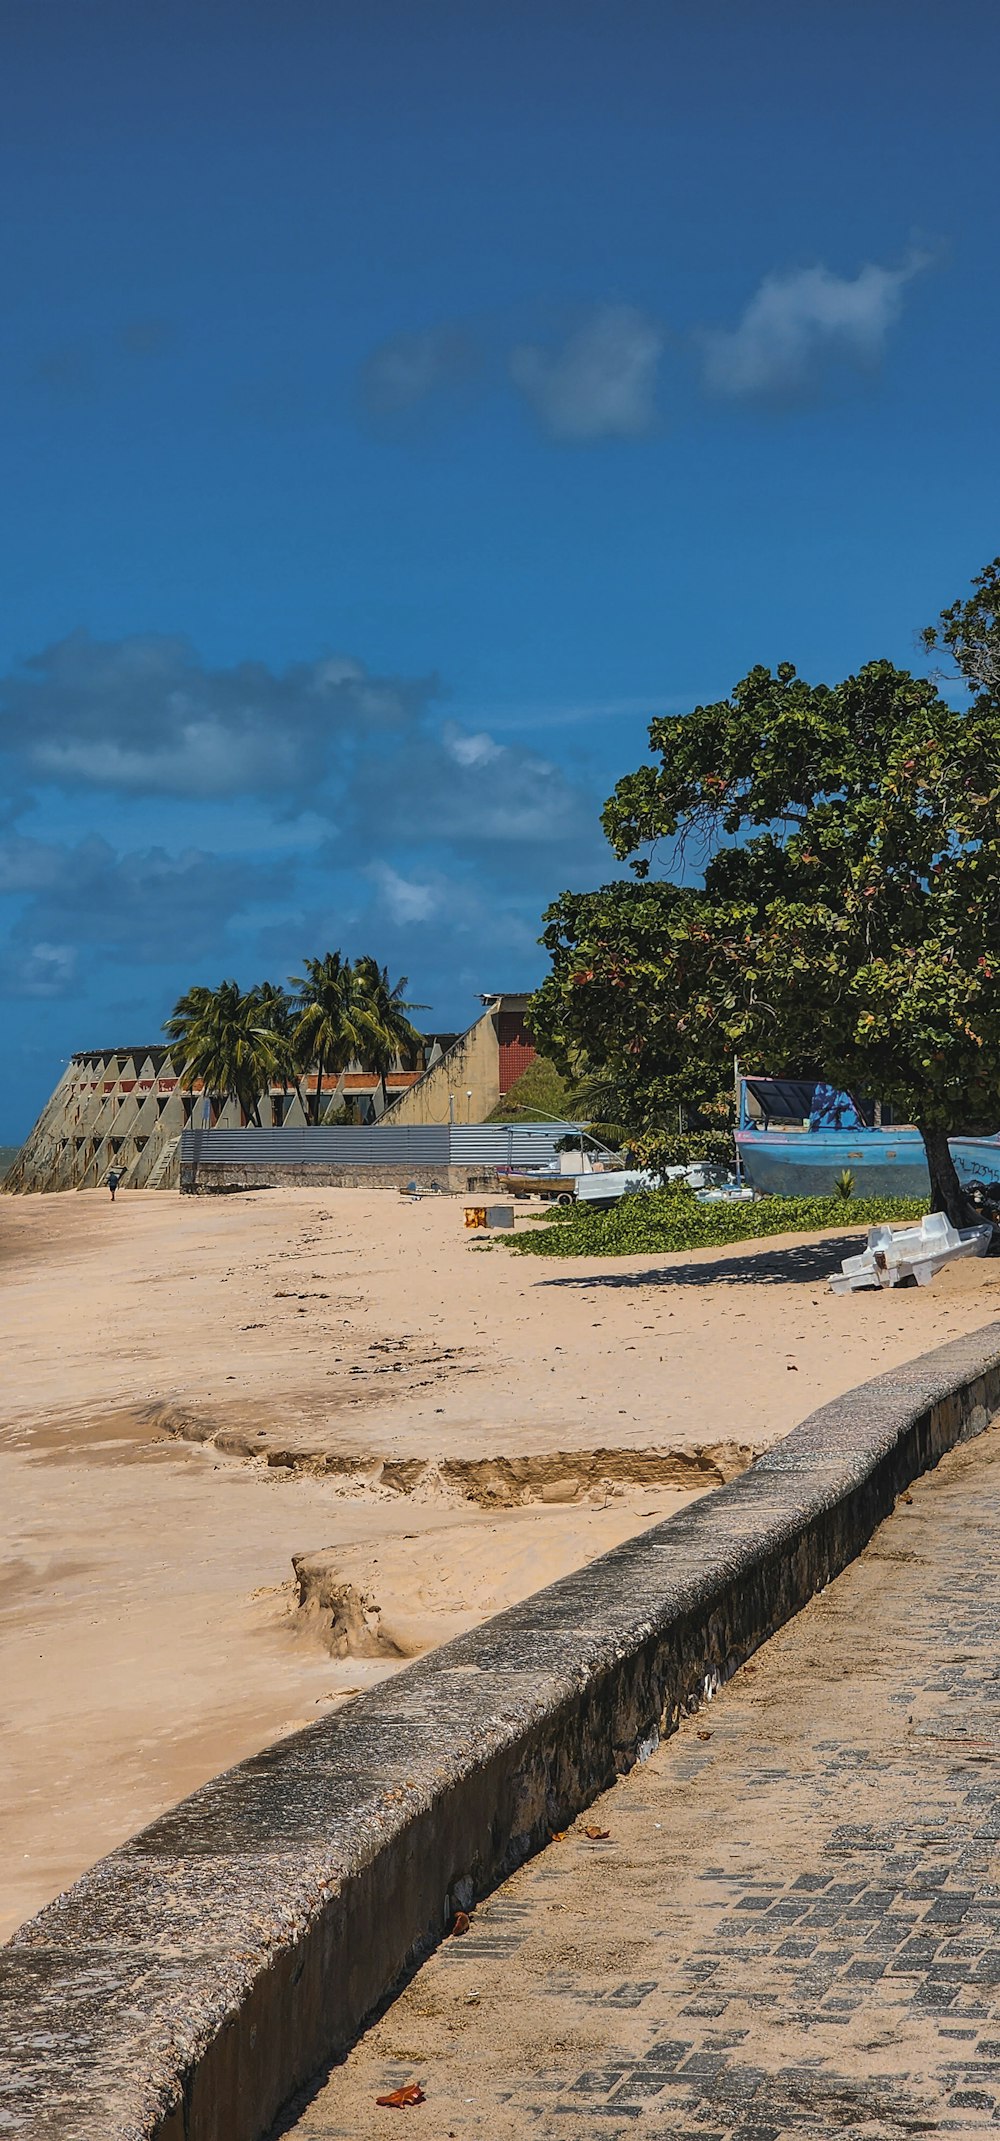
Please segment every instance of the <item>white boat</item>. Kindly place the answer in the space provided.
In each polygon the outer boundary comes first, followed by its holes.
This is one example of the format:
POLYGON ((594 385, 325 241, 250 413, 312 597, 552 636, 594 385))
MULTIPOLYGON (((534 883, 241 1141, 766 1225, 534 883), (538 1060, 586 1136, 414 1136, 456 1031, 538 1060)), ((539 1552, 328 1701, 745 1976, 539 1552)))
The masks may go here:
MULTIPOLYGON (((617 1201, 624 1195, 646 1190, 654 1190, 662 1186, 661 1175, 647 1170, 634 1169, 582 1174, 575 1178, 575 1200, 577 1204, 609 1205, 617 1201)), ((684 1169, 666 1171, 671 1174, 683 1175, 684 1169)))
POLYGON ((943 1213, 926 1214, 918 1226, 895 1230, 883 1224, 870 1229, 864 1251, 843 1260, 841 1272, 830 1277, 830 1289, 838 1294, 897 1286, 905 1282, 927 1285, 944 1265, 963 1258, 985 1256, 994 1233, 990 1223, 968 1229, 956 1229, 943 1213))
POLYGON ((693 1192, 699 1202, 748 1202, 753 1200, 753 1190, 743 1188, 713 1163, 700 1161, 685 1165, 674 1165, 655 1171, 636 1168, 581 1175, 576 1180, 575 1202, 601 1206, 613 1204, 624 1195, 660 1189, 667 1183, 683 1181, 693 1192))

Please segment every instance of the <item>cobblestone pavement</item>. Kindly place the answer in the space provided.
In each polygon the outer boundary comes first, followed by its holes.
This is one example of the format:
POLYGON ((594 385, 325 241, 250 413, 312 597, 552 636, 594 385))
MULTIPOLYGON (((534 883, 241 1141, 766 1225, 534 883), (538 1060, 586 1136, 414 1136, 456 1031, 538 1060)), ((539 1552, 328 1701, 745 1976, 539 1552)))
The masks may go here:
POLYGON ((413 2126, 416 2141, 529 2136, 595 2141, 631 2134, 695 2141, 768 2141, 849 2134, 863 2141, 925 2133, 997 2134, 1000 2119, 1000 1429, 950 1455, 904 1498, 864 1555, 672 1739, 479 1908, 466 1935, 447 1940, 282 2132, 300 2141, 359 2141, 413 2126), (375 2097, 418 2080, 427 2101, 407 2111, 376 2108, 375 2097))

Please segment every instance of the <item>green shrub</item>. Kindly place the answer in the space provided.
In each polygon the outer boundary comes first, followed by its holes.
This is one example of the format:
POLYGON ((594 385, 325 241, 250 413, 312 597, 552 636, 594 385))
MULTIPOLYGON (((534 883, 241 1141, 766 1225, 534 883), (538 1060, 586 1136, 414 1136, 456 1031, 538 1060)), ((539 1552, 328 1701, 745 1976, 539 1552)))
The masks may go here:
POLYGON ((733 1170, 735 1163, 735 1146, 733 1136, 723 1130, 707 1130, 673 1131, 648 1129, 634 1135, 631 1146, 643 1166, 653 1169, 704 1161, 733 1170))
POLYGON ((684 1184, 671 1184, 666 1189, 627 1196, 603 1212, 584 1205, 550 1206, 537 1229, 503 1236, 505 1246, 522 1253, 556 1257, 634 1255, 668 1253, 737 1243, 790 1233, 813 1233, 827 1228, 848 1226, 852 1232, 877 1224, 913 1222, 927 1211, 927 1199, 851 1198, 848 1206, 840 1196, 804 1199, 773 1197, 746 1204, 728 1203, 701 1204, 684 1184))
POLYGON ((485 1119, 489 1124, 558 1119, 577 1122, 585 1111, 580 1108, 578 1087, 560 1074, 550 1059, 539 1056, 532 1061, 503 1098, 485 1119))

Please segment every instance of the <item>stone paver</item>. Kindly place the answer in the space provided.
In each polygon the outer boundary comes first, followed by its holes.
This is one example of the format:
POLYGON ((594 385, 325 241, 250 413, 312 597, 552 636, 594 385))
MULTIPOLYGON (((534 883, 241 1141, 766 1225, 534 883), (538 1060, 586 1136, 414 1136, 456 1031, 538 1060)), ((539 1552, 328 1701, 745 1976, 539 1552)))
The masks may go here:
POLYGON ((305 2105, 278 2128, 298 2141, 367 2141, 411 2122, 417 2141, 524 2136, 603 2141, 628 2133, 690 2141, 768 2141, 847 2134, 874 2141, 916 2134, 997 2134, 1000 2114, 1000 1430, 992 1429, 917 1483, 860 1559, 670 1741, 477 1910, 469 1933, 444 1944, 305 2105), (417 2079, 427 2101, 408 2111, 376 2109, 375 2097, 417 2079), (606 1840, 588 1840, 586 1827, 611 1831, 606 1840))

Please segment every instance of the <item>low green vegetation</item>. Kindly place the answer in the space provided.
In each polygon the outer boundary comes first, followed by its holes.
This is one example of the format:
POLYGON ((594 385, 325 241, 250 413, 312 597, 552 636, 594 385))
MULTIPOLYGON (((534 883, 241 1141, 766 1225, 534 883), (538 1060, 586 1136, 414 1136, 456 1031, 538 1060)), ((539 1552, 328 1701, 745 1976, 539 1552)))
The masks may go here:
POLYGON ((732 1132, 724 1130, 698 1128, 681 1131, 648 1130, 635 1135, 630 1141, 630 1148, 641 1166, 652 1171, 679 1165, 686 1166, 699 1161, 711 1163, 732 1171, 735 1159, 735 1147, 732 1132))
POLYGON ((841 1196, 803 1199, 773 1197, 746 1204, 702 1204, 684 1184, 627 1196, 605 1211, 577 1205, 550 1207, 533 1229, 501 1237, 507 1247, 521 1253, 557 1257, 634 1255, 668 1253, 737 1243, 790 1233, 812 1233, 832 1227, 858 1229, 878 1224, 901 1224, 919 1219, 928 1210, 927 1199, 869 1199, 852 1197, 847 1205, 841 1196))

